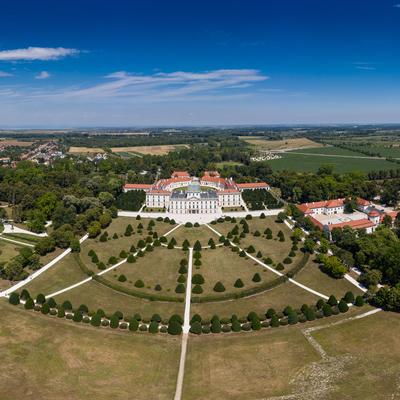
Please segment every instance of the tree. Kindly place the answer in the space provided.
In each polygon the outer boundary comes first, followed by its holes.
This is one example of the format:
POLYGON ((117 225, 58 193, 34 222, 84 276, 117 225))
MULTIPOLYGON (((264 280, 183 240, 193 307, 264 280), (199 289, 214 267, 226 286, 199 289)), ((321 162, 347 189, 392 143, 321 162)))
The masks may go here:
POLYGON ((360 307, 362 307, 365 303, 363 297, 359 295, 359 296, 356 297, 355 302, 354 301, 355 306, 360 307))
POLYGON ((36 298, 36 303, 41 304, 43 304, 46 300, 45 296, 41 293, 39 293, 36 298))
POLYGON ((180 335, 182 332, 182 326, 179 322, 174 319, 172 320, 170 320, 168 326, 168 333, 172 335, 180 335))
POLYGON ((291 325, 297 324, 298 322, 298 316, 296 312, 291 312, 288 316, 288 323, 291 325))
POLYGON ((356 210, 357 206, 355 199, 351 198, 346 198, 344 202, 344 212, 347 213, 352 213, 356 210))
POLYGON ((314 309, 310 307, 309 307, 305 310, 304 314, 307 320, 308 321, 312 321, 316 319, 314 318, 316 318, 314 309))
POLYGON ((326 317, 328 317, 332 315, 332 309, 330 305, 326 303, 325 303, 322 308, 323 315, 326 317))
POLYGON ((305 240, 303 246, 304 251, 309 252, 307 253, 313 254, 315 249, 316 245, 315 241, 309 238, 308 238, 306 239, 305 240))
POLYGON ((100 216, 99 221, 100 225, 102 229, 103 229, 110 225, 111 221, 112 221, 112 217, 110 213, 109 212, 105 212, 100 216))
POLYGON ((252 279, 252 281, 256 283, 261 281, 261 275, 260 277, 259 273, 255 273, 252 279))
POLYGON ((20 304, 20 297, 18 293, 14 292, 13 291, 10 295, 9 299, 9 303, 13 305, 17 305, 20 304))
POLYGON ((73 321, 76 322, 81 322, 83 318, 83 315, 81 311, 78 310, 74 312, 73 317, 73 321))
POLYGON ((159 332, 159 323, 156 321, 151 321, 150 325, 149 326, 149 332, 153 334, 155 334, 159 332))
POLYGON ((204 284, 205 281, 203 276, 200 274, 195 274, 194 276, 193 274, 192 280, 192 284, 197 284, 201 285, 204 284))
POLYGON ((338 305, 338 308, 341 313, 343 313, 347 312, 349 308, 346 302, 342 298, 342 301, 341 299, 338 305))
POLYGON ((184 285, 181 283, 179 283, 176 287, 175 292, 179 294, 184 293, 185 293, 185 285, 184 285))
POLYGON ((200 242, 198 239, 194 244, 193 249, 196 251, 201 251, 202 247, 200 242))
POLYGON ((114 329, 115 329, 119 327, 119 320, 118 315, 115 314, 110 317, 110 327, 114 329))
POLYGON ((211 332, 214 333, 221 333, 221 323, 218 317, 214 318, 213 318, 211 322, 211 332))
POLYGON ((330 306, 334 306, 338 304, 336 297, 333 295, 331 295, 328 300, 327 302, 330 306))
POLYGON ((29 297, 25 302, 24 308, 28 310, 30 310, 34 308, 34 303, 33 299, 29 297))
POLYGON ((321 267, 321 270, 326 273, 332 277, 336 279, 340 279, 341 278, 347 273, 347 269, 342 263, 337 256, 325 256, 323 259, 323 263, 321 267))
POLYGON ((41 309, 41 313, 44 314, 48 314, 50 311, 50 307, 48 303, 46 302, 42 304, 41 309))
POLYGON ((234 286, 234 287, 239 288, 245 287, 244 286, 244 285, 243 281, 239 278, 235 281, 234 286))
POLYGON ((363 285, 368 288, 373 288, 377 286, 382 280, 382 272, 376 269, 368 269, 358 278, 359 282, 363 285))
POLYGON ((215 285, 213 289, 216 292, 224 292, 225 290, 225 288, 223 284, 221 283, 223 282, 218 281, 215 285))
POLYGON ((57 311, 57 317, 60 318, 64 318, 65 316, 65 311, 63 307, 61 306, 60 306, 57 311))
POLYGON ((351 291, 347 291, 349 292, 345 292, 347 293, 345 294, 343 299, 344 299, 346 303, 353 303, 354 301, 354 295, 351 291))
POLYGON ((78 239, 74 238, 73 238, 70 243, 71 251, 77 253, 79 253, 81 249, 80 243, 78 239))
POLYGON ((98 236, 101 232, 101 226, 99 222, 95 221, 94 221, 89 225, 88 230, 88 234, 90 238, 94 238, 98 236))
POLYGON ((197 321, 195 321, 191 323, 190 332, 197 335, 201 334, 202 330, 202 327, 201 322, 197 321))
POLYGON ((98 314, 96 314, 98 313, 94 314, 91 318, 90 324, 93 326, 98 327, 101 325, 101 321, 102 317, 98 314))
POLYGON ((137 319, 133 318, 131 318, 129 322, 129 330, 132 331, 137 331, 138 329, 139 323, 137 319))
POLYGON ((270 325, 272 327, 278 327, 280 326, 280 322, 278 317, 275 313, 274 316, 273 314, 271 318, 270 325))

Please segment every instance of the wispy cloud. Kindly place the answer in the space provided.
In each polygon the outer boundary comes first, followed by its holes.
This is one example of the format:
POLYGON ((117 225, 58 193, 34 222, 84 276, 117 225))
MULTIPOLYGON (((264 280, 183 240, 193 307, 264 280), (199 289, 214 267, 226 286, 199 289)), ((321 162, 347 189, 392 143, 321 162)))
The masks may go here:
POLYGON ((4 50, 0 51, 0 61, 33 61, 40 60, 44 61, 51 60, 57 60, 65 57, 79 54, 80 51, 76 49, 59 47, 55 48, 45 47, 29 47, 27 48, 18 49, 4 50))
POLYGON ((41 71, 40 73, 35 76, 35 79, 43 80, 48 78, 52 75, 46 71, 41 71))
POLYGON ((168 73, 160 72, 148 75, 142 75, 119 71, 106 75, 103 79, 108 80, 89 87, 78 87, 68 88, 54 92, 44 92, 31 94, 34 96, 60 98, 67 99, 74 98, 98 100, 110 98, 131 98, 140 101, 189 100, 196 98, 197 101, 201 96, 209 97, 244 95, 248 88, 270 78, 257 70, 251 69, 222 69, 213 71, 197 72, 178 71, 168 73))
POLYGON ((393 7, 396 8, 400 8, 400 3, 396 4, 394 4, 393 7))
POLYGON ((376 70, 376 68, 373 63, 365 62, 357 62, 353 64, 356 69, 368 71, 372 71, 376 70))
POLYGON ((0 72, 0 77, 9 77, 14 75, 12 74, 7 72, 1 71, 0 72))

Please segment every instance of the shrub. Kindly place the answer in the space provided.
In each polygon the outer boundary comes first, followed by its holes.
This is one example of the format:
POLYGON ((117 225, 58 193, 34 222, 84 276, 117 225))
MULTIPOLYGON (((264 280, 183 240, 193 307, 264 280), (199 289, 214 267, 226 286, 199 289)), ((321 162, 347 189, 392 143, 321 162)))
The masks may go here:
POLYGON ((50 308, 55 308, 57 305, 56 300, 55 302, 54 297, 53 299, 52 297, 48 299, 47 302, 48 303, 50 308))
POLYGON ((196 266, 201 266, 202 264, 201 260, 199 259, 195 259, 193 264, 196 266))
POLYGON ((91 258, 92 263, 96 264, 97 263, 99 262, 99 258, 98 258, 97 254, 94 254, 91 258))
POLYGON ((349 292, 345 292, 347 293, 345 294, 343 299, 344 299, 346 303, 353 303, 355 299, 354 296, 354 295, 351 291, 347 291, 349 292))
POLYGON ((269 319, 272 318, 272 316, 276 314, 276 312, 273 308, 269 308, 266 313, 265 315, 267 316, 265 317, 269 319))
POLYGON ((29 297, 26 301, 24 307, 25 309, 30 310, 34 308, 34 303, 33 299, 29 297))
POLYGON ((60 318, 64 318, 65 316, 65 312, 63 307, 59 307, 57 311, 57 317, 60 318))
POLYGON ((282 263, 278 263, 276 267, 276 270, 279 271, 280 271, 284 270, 284 265, 282 263))
POLYGON ((325 304, 324 300, 320 299, 319 299, 316 304, 317 309, 322 309, 323 305, 325 304))
POLYGON ((175 291, 177 293, 185 293, 185 285, 184 285, 180 283, 176 286, 175 291))
POLYGON ((198 239, 194 244, 193 249, 196 251, 201 251, 202 247, 200 242, 198 239))
POLYGON ((192 283, 195 284, 201 285, 205 283, 203 276, 200 274, 196 274, 194 275, 193 275, 192 279, 192 283))
POLYGON ((234 287, 239 288, 245 287, 244 286, 243 282, 240 278, 236 280, 234 284, 234 287))
POLYGON ((66 310, 72 310, 72 305, 70 301, 67 300, 62 303, 62 307, 66 310))
POLYGON ((110 265, 113 265, 117 263, 118 261, 116 257, 115 256, 111 256, 108 261, 109 266, 110 265))
POLYGON ((118 316, 114 314, 110 318, 110 327, 114 329, 118 328, 119 324, 119 320, 118 316))
POLYGON ((45 296, 41 293, 37 295, 36 299, 36 303, 41 304, 42 304, 46 301, 45 296))
POLYGON ((137 319, 133 318, 131 318, 129 322, 129 330, 132 331, 137 331, 139 326, 139 323, 137 319))
POLYGON ((290 257, 286 257, 283 261, 284 264, 291 264, 292 263, 292 259, 290 257))
POLYGON ((261 233, 257 230, 252 234, 256 237, 262 236, 261 235, 261 233))
POLYGON ((355 306, 360 307, 362 307, 365 303, 363 297, 359 295, 359 296, 356 297, 355 302, 354 301, 355 306))
POLYGON ((241 250, 239 254, 240 257, 246 257, 246 254, 244 250, 241 250))
POLYGON ((181 274, 181 276, 180 274, 177 280, 178 283, 184 283, 186 282, 186 278, 185 276, 181 274))
POLYGON ((81 304, 78 309, 80 312, 84 313, 88 313, 88 308, 85 304, 81 304))
POLYGON ((175 314, 171 316, 168 322, 169 323, 173 322, 171 321, 175 321, 178 322, 181 326, 184 322, 181 316, 177 314, 175 314))
POLYGON ((173 320, 169 322, 168 327, 168 333, 172 335, 180 335, 182 332, 182 328, 181 324, 177 321, 175 320, 173 320))
POLYGON ((124 250, 122 250, 119 255, 120 258, 123 259, 127 258, 128 255, 126 251, 124 250))
POLYGON ((272 264, 273 262, 273 260, 269 257, 268 257, 264 259, 264 263, 268 264, 272 264))
POLYGON ((250 254, 255 252, 255 248, 251 245, 247 248, 247 252, 250 253, 250 254))
POLYGON ((118 239, 118 234, 116 233, 114 233, 112 237, 114 240, 117 239, 118 239))
POLYGON ((137 279, 134 285, 135 287, 139 288, 143 288, 145 285, 143 281, 139 279, 138 281, 137 279))
POLYGON ((104 270, 106 269, 106 265, 102 262, 99 262, 97 265, 98 269, 100 270, 104 270))
POLYGON ((288 315, 288 324, 293 325, 298 323, 298 316, 296 312, 293 312, 288 315))
POLYGON ((139 331, 142 332, 147 332, 148 330, 147 325, 143 324, 142 323, 139 327, 139 331))
POLYGON ((219 319, 214 317, 211 323, 211 332, 214 333, 221 333, 221 324, 219 319))
POLYGON ((160 284, 156 284, 154 290, 157 291, 161 291, 162 289, 161 285, 160 284))
POLYGON ((186 266, 182 265, 181 265, 178 271, 180 275, 181 274, 186 274, 188 272, 186 266))
POLYGON ((90 323, 92 326, 99 327, 101 325, 101 321, 102 317, 98 314, 97 313, 93 315, 91 319, 90 323))
POLYGON ((328 317, 332 315, 332 309, 330 305, 326 303, 325 303, 322 308, 323 315, 326 317, 328 317))
POLYGON ((202 330, 202 326, 200 322, 198 321, 193 321, 195 322, 191 323, 190 332, 194 334, 201 334, 202 330))
POLYGON ((81 322, 83 318, 83 315, 81 311, 78 310, 74 312, 73 317, 74 318, 72 318, 74 322, 81 322))
POLYGON ((334 306, 338 304, 336 297, 333 295, 331 295, 328 300, 327 302, 330 306, 334 306))
POLYGON ((280 322, 278 317, 275 313, 271 318, 270 325, 272 327, 278 327, 280 326, 280 322))
POLYGON ((201 286, 199 285, 195 285, 192 290, 192 293, 196 294, 200 294, 203 293, 203 290, 201 286))
POLYGON ((287 316, 291 313, 293 313, 293 308, 291 306, 287 306, 283 311, 283 313, 286 317, 287 316))
POLYGON ((30 294, 27 289, 23 289, 21 292, 20 297, 21 300, 26 300, 30 298, 31 297, 30 294))
POLYGON ((240 322, 236 319, 232 321, 231 328, 233 332, 240 332, 241 330, 241 326, 240 322))
POLYGON ((92 257, 95 253, 96 252, 92 249, 90 249, 88 253, 87 253, 89 257, 92 257))
POLYGON ((155 334, 159 332, 159 323, 156 321, 151 321, 150 325, 149 326, 149 332, 153 334, 155 334))
POLYGON ((261 251, 258 251, 257 255, 255 256, 258 258, 262 258, 262 254, 261 251))
POLYGON ((11 292, 9 299, 9 303, 13 305, 17 305, 20 304, 20 297, 18 293, 14 292, 12 294, 11 292))
POLYGON ((261 281, 261 275, 260 277, 259 273, 255 273, 252 279, 252 281, 256 283, 261 281))
POLYGON ((215 284, 215 285, 213 289, 216 292, 224 292, 225 290, 225 288, 223 284, 219 281, 215 284))
POLYGON ((119 274, 118 281, 121 282, 126 282, 127 280, 126 276, 122 274, 120 276, 119 274))
POLYGON ((133 254, 130 254, 127 258, 127 262, 130 263, 134 263, 136 260, 133 254))
POLYGON ((306 309, 304 313, 305 316, 308 321, 311 321, 315 320, 316 317, 315 312, 313 308, 310 307, 306 309))

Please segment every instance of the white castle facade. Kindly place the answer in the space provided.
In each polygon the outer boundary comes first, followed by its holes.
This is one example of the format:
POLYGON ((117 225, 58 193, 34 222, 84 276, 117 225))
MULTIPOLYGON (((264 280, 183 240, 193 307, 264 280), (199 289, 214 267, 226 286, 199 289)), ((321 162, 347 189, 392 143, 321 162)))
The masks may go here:
POLYGON ((140 184, 127 184, 123 187, 125 192, 132 190, 144 190, 146 193, 146 208, 161 210, 174 214, 216 214, 221 212, 222 208, 240 208, 243 203, 241 192, 247 189, 251 190, 258 189, 270 190, 269 184, 262 182, 237 184, 231 179, 224 179, 215 171, 209 172, 207 170, 201 178, 191 177, 187 171, 175 171, 169 179, 162 179, 156 182, 152 185, 140 184))

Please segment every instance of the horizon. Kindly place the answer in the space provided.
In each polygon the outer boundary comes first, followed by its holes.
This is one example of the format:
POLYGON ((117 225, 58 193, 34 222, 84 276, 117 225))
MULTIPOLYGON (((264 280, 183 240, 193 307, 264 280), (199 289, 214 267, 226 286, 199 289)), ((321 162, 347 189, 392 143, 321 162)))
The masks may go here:
POLYGON ((2 40, 0 44, 0 129, 57 129, 137 127, 331 126, 368 125, 400 125, 400 56, 398 50, 400 3, 395 0, 371 1, 327 1, 307 0, 301 3, 291 1, 281 4, 239 0, 214 4, 208 1, 195 5, 176 0, 167 4, 157 0, 147 4, 120 1, 111 5, 89 1, 80 6, 66 2, 56 3, 47 0, 33 3, 26 1, 3 5, 3 15, 7 16, 0 29, 2 40))

